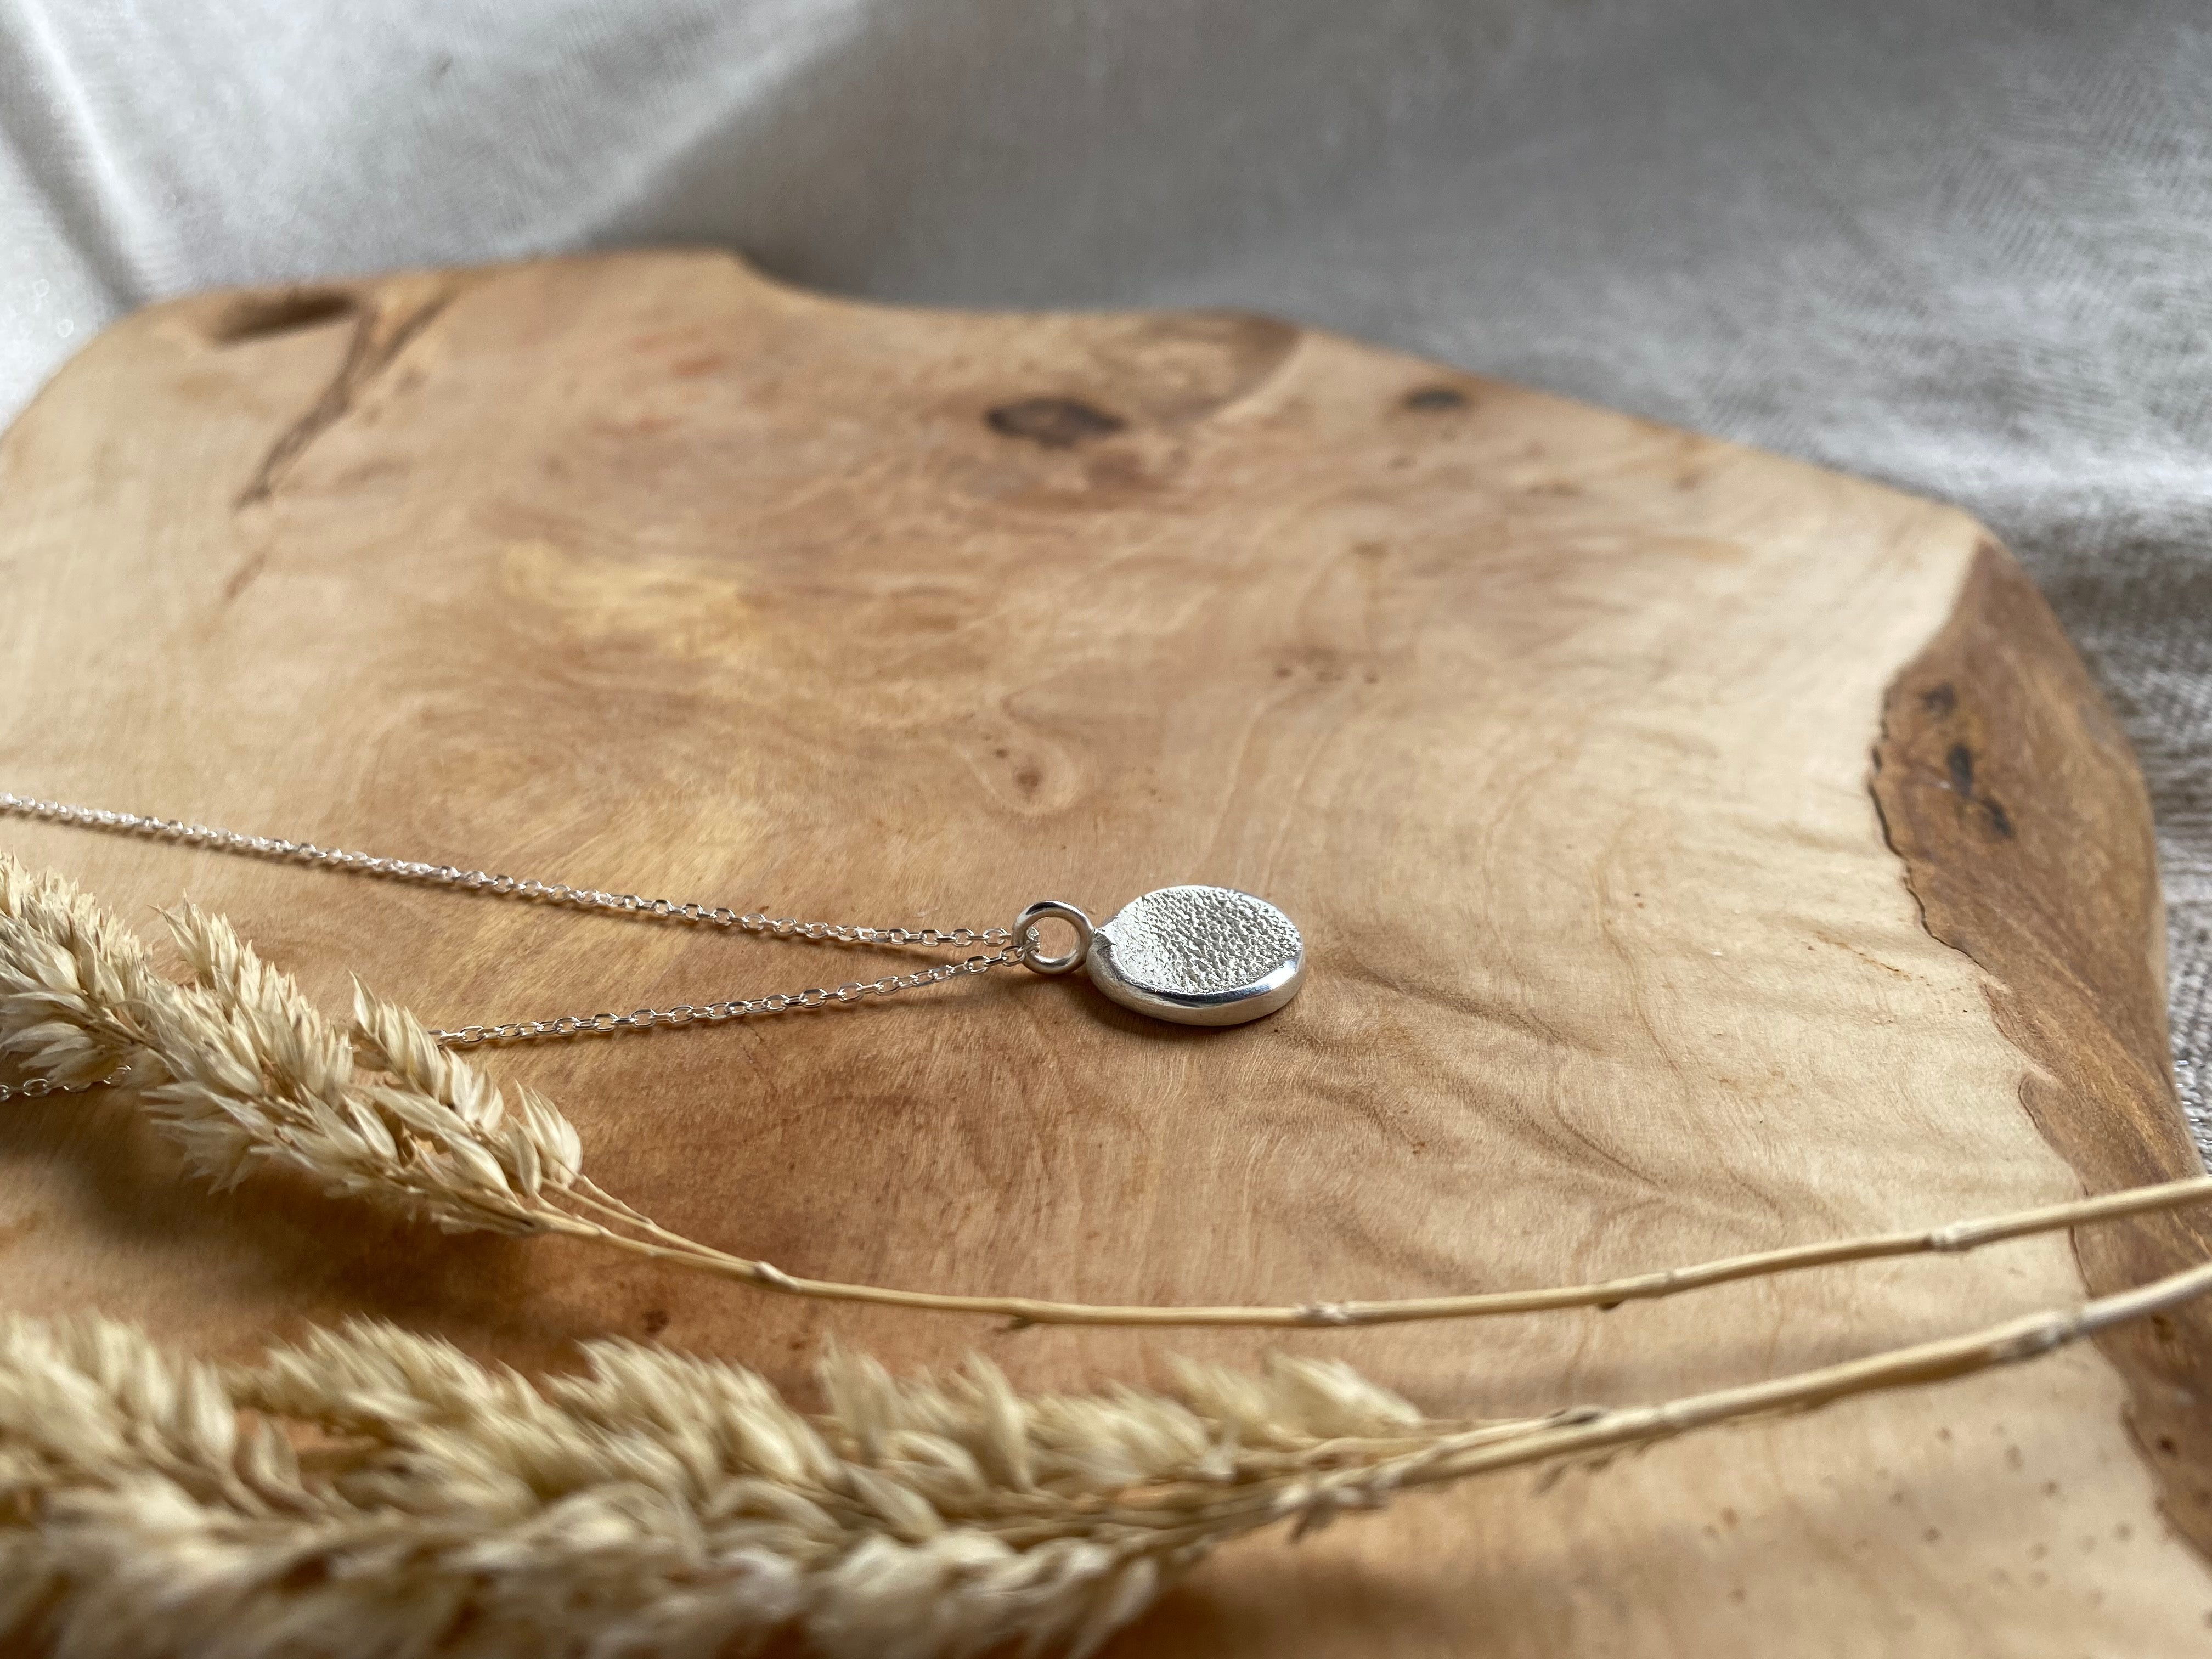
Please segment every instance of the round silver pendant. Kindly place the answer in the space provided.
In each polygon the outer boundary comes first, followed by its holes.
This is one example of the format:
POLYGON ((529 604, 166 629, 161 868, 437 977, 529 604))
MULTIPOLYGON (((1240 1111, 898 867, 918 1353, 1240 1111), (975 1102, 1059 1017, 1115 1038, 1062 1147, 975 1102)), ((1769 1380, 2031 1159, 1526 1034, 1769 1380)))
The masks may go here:
POLYGON ((1300 989, 1304 970, 1303 944, 1297 928, 1285 914, 1263 900, 1235 890, 1206 885, 1182 885, 1155 890, 1129 902, 1109 921, 1096 927, 1085 962, 1092 981, 1112 1000, 1154 1018, 1188 1024, 1223 1026, 1258 1019, 1286 1006, 1300 989))

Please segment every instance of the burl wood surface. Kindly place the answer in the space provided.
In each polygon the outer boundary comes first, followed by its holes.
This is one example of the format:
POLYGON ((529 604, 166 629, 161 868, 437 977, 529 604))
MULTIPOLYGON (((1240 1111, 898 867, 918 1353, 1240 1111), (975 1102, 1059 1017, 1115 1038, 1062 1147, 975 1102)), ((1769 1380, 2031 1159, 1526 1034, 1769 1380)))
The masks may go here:
MULTIPOLYGON (((136 316, 88 347, 0 445, 0 787, 382 852, 836 920, 988 926, 1047 896, 1093 909, 1182 880, 1250 888, 1299 920, 1313 965, 1302 1000, 1261 1024, 1210 1033, 1147 1024, 1073 981, 1000 974, 842 1012, 531 1048, 494 1059, 567 1106, 599 1181, 691 1235, 816 1275, 1098 1300, 1298 1301, 1553 1283, 2032 1204, 2193 1168, 2165 1068, 2152 846, 2133 766, 2064 640, 2008 559, 1960 514, 1825 472, 1265 320, 1224 316, 982 317, 865 307, 776 288, 722 256, 659 253, 192 300, 136 316)), ((2008 1373, 1672 1443, 1607 1466, 1418 1496, 1300 1544, 1253 1540, 1209 1563, 1121 1641, 1122 1655, 2172 1655, 2212 1645, 2203 1319, 2191 1318, 2008 1373)), ((983 1351, 1028 1386, 1164 1380, 1167 1352, 1255 1363, 1268 1348, 1348 1358, 1440 1414, 1642 1400, 1808 1366, 2077 1298, 2201 1255, 2203 1229, 2182 1220, 1733 1286, 1672 1303, 1454 1327, 1285 1334, 1049 1332, 774 1299, 553 1243, 441 1238, 267 1178, 215 1199, 112 1106, 90 1097, 0 1111, 0 1302, 43 1314, 94 1306, 204 1350, 241 1354, 309 1321, 374 1312, 527 1366, 563 1364, 574 1338, 620 1332, 744 1359, 795 1389, 832 1336, 908 1369, 983 1351)), ((8 821, 0 846, 84 881, 133 916, 189 891, 333 1002, 351 970, 444 1024, 708 1000, 872 975, 883 955, 686 932, 8 821)))

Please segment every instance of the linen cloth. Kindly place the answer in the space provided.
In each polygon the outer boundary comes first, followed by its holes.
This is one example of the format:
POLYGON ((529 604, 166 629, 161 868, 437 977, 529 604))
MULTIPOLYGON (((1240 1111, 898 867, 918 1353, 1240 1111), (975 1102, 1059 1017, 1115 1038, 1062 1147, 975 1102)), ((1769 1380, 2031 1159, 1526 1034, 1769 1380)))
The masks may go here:
POLYGON ((2202 1141, 2212 1136, 2212 9, 2199 0, 0 0, 0 418, 105 321, 148 300, 194 289, 644 242, 727 243, 783 278, 860 295, 962 306, 1223 306, 1264 310, 1894 483, 1974 511, 2023 556, 2112 695, 2148 772, 2160 828, 2177 1067, 2202 1141))

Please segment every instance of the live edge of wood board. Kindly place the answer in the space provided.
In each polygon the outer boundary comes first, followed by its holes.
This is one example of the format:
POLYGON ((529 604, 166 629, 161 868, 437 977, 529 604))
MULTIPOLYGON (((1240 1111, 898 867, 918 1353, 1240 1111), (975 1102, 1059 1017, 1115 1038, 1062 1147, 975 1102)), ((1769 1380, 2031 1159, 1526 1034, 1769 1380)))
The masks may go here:
MULTIPOLYGON (((1207 880, 1266 895, 1304 928, 1310 984, 1280 1016, 1223 1032, 1154 1026, 1073 981, 998 974, 846 1012, 500 1053, 577 1119, 598 1180, 684 1233, 817 1276, 1087 1299, 1282 1303, 1561 1282, 2033 1205, 2197 1169, 2168 1074, 2148 808, 2124 741, 2050 612, 2010 557, 1960 513, 1828 472, 1262 319, 1224 314, 987 315, 876 307, 792 290, 722 255, 678 251, 194 297, 128 318, 71 362, 0 443, 0 787, 473 867, 881 925, 1002 925, 1033 897, 1108 911, 1149 887, 1207 880)), ((1683 1440, 1550 1483, 1511 1475, 1218 1556, 1123 1638, 1124 1656, 2169 1655, 2212 1643, 2212 1322, 2199 1310, 2003 1373, 1683 1440)), ((1654 1399, 1856 1355, 2129 1285, 2205 1255, 2204 1220, 2177 1215, 1948 1258, 1858 1266, 1599 1313, 1353 1332, 1054 1332, 770 1298, 559 1243, 442 1237, 270 1179, 213 1197, 131 1120, 88 1096, 0 1112, 0 1305, 43 1315, 94 1307, 216 1355, 367 1312, 530 1368, 568 1364, 575 1339, 620 1332, 748 1362, 799 1395, 831 1338, 909 1370, 985 1352, 1025 1388, 1164 1382, 1166 1353, 1255 1364, 1269 1349, 1342 1358, 1441 1415, 1654 1399)), ((230 917, 319 999, 342 1000, 349 971, 444 1024, 757 994, 884 971, 878 957, 544 908, 8 820, 0 846, 73 877, 136 919, 185 893, 230 917)))

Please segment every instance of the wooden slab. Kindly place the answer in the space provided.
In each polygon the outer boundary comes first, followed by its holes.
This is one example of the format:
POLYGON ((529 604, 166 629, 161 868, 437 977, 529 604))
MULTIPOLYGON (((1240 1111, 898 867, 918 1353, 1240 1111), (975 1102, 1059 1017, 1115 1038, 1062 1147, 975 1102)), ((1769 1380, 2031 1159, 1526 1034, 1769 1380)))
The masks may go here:
MULTIPOLYGON (((1212 880, 1267 894, 1303 923, 1314 967, 1304 999, 1261 1025, 1210 1034, 1146 1025, 1073 983, 1000 975, 844 1013, 538 1048, 497 1060, 568 1107, 600 1181, 684 1231, 812 1274, 1081 1298, 1289 1301, 1551 1283, 2025 1205, 2194 1167, 2165 1068, 2152 847, 2135 770, 2077 661, 2009 560, 1960 514, 1806 467, 1255 318, 969 316, 863 307, 774 287, 722 256, 669 252, 194 299, 128 319, 77 358, 0 445, 0 787, 415 857, 847 921, 987 926, 1048 895, 1104 911, 1152 885, 1212 880)), ((1128 1655, 2166 1655, 2209 1639, 2205 1322, 2185 1320, 2009 1374, 1684 1442, 1550 1485, 1510 1477, 1213 1561, 1126 1638, 1128 1655)), ((2075 1298, 2203 1255, 2202 1227, 2178 1221, 1723 1289, 1687 1301, 1455 1328, 1158 1336, 1029 1330, 767 1299, 551 1243, 439 1238, 266 1180, 221 1200, 179 1185, 164 1148, 88 1098, 0 1113, 0 1299, 41 1313, 94 1305, 207 1350, 241 1353, 306 1322, 374 1311, 526 1365, 559 1364, 572 1338, 621 1331, 744 1358, 794 1389, 831 1336, 912 1368, 984 1351, 1028 1386, 1162 1379, 1168 1351, 1249 1362, 1270 1346, 1346 1358, 1443 1414, 1642 1399, 1806 1366, 2075 1298)), ((137 911, 189 890, 331 1000, 352 970, 442 1022, 549 1016, 839 982, 876 961, 5 823, 0 842, 137 911)))

